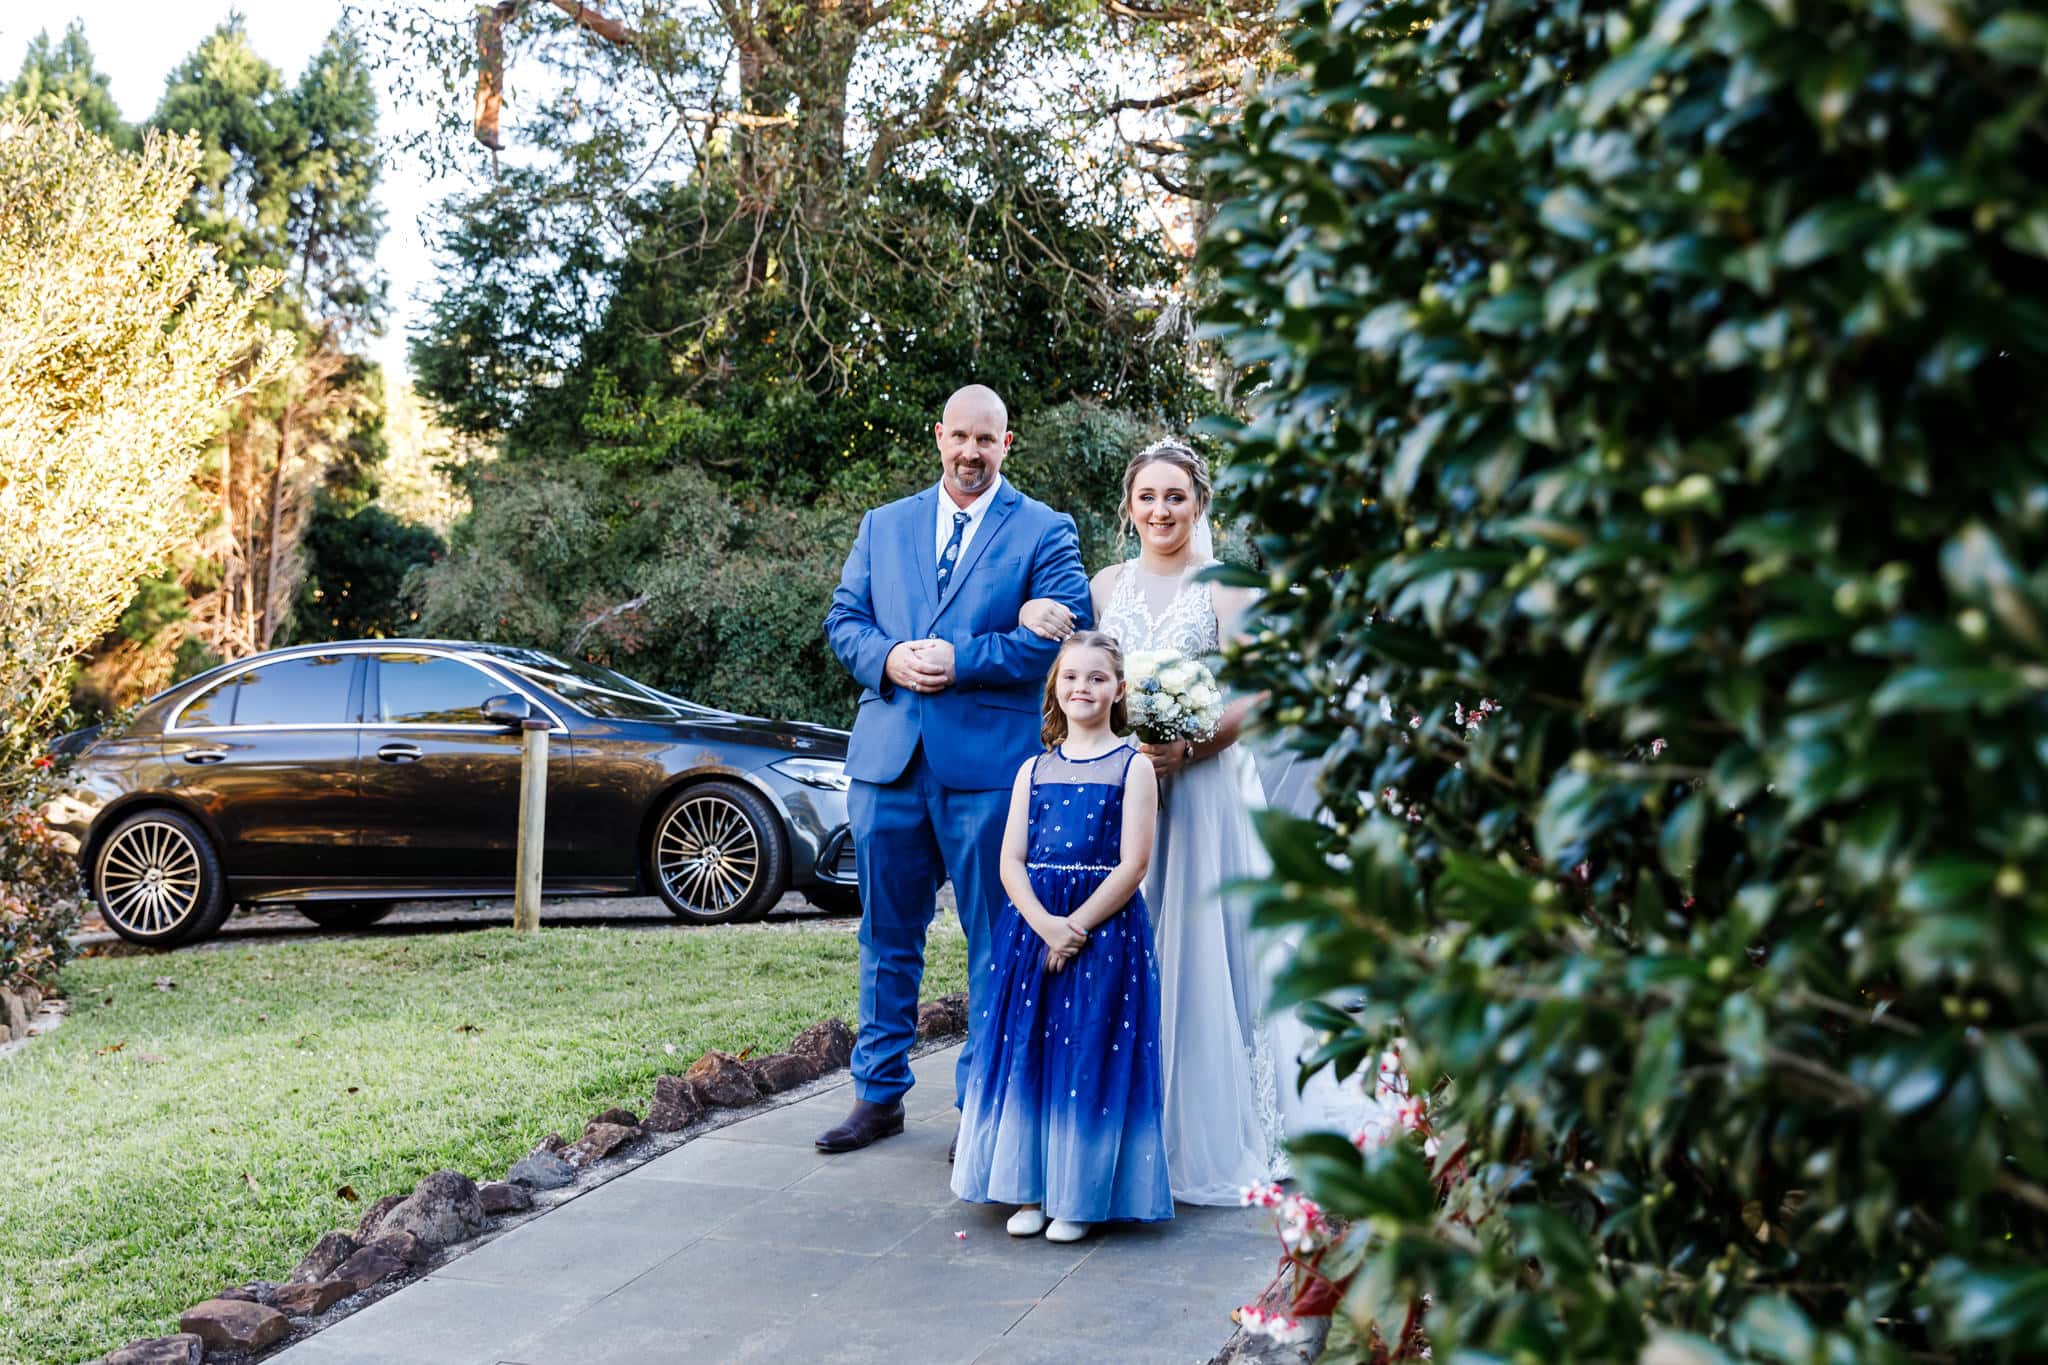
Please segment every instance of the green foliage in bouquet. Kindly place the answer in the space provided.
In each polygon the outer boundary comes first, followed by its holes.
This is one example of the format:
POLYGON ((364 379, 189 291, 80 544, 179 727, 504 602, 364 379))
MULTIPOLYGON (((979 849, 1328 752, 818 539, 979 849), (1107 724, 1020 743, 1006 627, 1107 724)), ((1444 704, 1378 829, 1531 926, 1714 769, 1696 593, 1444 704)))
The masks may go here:
POLYGON ((2048 1339, 2048 382, 2048 7, 1955 0, 1505 0, 1374 5, 1301 6, 1297 73, 1198 149, 1218 215, 1202 249, 1215 286, 1205 325, 1260 382, 1230 465, 1238 502, 1267 528, 1273 626, 1240 661, 1300 750, 1322 752, 1333 827, 1274 821, 1261 916, 1303 931, 1289 987, 1300 998, 1364 987, 1359 1017, 1311 1003, 1345 1069, 1398 1032, 1442 1146, 1305 1143, 1299 1164, 1317 1195, 1371 1239, 1347 1309, 1386 1324, 1430 1294, 1424 1329, 1439 1361, 2040 1360, 2048 1339))

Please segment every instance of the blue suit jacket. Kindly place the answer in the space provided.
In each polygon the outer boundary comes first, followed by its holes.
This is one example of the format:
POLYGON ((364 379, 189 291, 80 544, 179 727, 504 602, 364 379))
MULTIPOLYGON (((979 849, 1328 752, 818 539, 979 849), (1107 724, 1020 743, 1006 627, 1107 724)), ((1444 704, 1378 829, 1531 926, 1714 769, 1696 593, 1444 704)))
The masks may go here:
POLYGON ((846 769, 857 780, 887 784, 903 774, 922 738, 928 761, 943 786, 969 790, 1008 789, 1023 761, 1038 752, 1044 682, 1059 647, 1017 624, 1021 605, 1035 597, 1054 598, 1070 608, 1084 627, 1091 621, 1090 593, 1073 519, 1021 494, 1005 480, 941 597, 936 588, 936 486, 865 514, 824 624, 832 650, 863 689, 846 769), (941 637, 955 648, 956 682, 940 692, 926 695, 895 686, 883 673, 887 655, 901 641, 941 637))

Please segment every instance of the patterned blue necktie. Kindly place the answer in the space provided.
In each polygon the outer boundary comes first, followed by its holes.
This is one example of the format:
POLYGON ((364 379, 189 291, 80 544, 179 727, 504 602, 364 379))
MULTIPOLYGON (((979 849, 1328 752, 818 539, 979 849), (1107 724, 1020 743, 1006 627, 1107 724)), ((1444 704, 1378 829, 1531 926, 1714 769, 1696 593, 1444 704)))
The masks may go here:
POLYGON ((963 511, 955 511, 953 519, 953 529, 951 537, 940 555, 937 566, 937 585, 939 594, 943 597, 961 552, 963 531, 970 518, 970 514, 963 511))

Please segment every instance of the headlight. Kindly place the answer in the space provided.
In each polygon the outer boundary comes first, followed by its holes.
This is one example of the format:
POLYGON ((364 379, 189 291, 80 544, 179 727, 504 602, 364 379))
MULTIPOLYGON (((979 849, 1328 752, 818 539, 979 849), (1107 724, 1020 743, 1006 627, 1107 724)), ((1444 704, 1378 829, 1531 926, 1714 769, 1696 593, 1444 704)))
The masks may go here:
POLYGON ((851 779, 847 777, 842 760, 802 757, 792 757, 769 765, 776 771, 804 785, 822 789, 844 792, 850 789, 851 779))

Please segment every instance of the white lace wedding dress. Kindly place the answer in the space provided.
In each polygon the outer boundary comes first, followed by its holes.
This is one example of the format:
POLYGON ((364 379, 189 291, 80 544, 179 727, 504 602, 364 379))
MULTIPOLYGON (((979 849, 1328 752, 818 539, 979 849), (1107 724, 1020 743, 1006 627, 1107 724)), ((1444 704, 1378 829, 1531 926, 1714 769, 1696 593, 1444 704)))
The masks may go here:
MULTIPOLYGON (((1271 867, 1251 820, 1263 801, 1254 759, 1243 744, 1193 764, 1166 782, 1160 822, 1143 894, 1153 914, 1162 994, 1166 1149, 1172 1193, 1182 1203, 1235 1205, 1245 1185, 1286 1174, 1282 1136, 1321 1128, 1351 1133, 1368 1106, 1362 1086, 1337 1087, 1327 1071, 1317 1074, 1306 1097, 1297 1092, 1295 1062, 1314 1044, 1292 1010, 1265 1014, 1267 987, 1288 945, 1254 938, 1242 897, 1224 898, 1220 888, 1237 879, 1263 876, 1271 867)), ((1216 667, 1221 634, 1208 584, 1146 573, 1133 560, 1122 567, 1099 625, 1128 651, 1172 649, 1216 667)))

